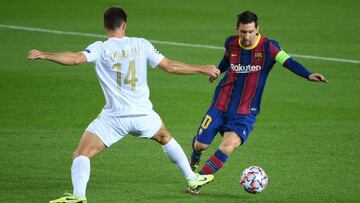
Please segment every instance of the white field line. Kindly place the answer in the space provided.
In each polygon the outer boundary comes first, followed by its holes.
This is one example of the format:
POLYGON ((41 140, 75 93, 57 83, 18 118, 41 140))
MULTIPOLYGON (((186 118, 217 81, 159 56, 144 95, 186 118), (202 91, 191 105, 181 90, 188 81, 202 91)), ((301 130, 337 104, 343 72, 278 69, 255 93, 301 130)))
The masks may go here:
MULTIPOLYGON (((40 32, 57 34, 62 35, 69 35, 82 36, 98 38, 106 38, 106 35, 102 35, 89 33, 73 32, 46 29, 29 27, 18 26, 12 25, 0 24, 0 28, 8 29, 21 30, 35 32, 40 32)), ((220 50, 224 50, 224 48, 222 47, 208 45, 194 44, 183 43, 166 41, 152 40, 148 40, 153 43, 158 44, 162 44, 176 46, 189 47, 198 48, 211 49, 220 50)), ((336 62, 342 62, 347 63, 360 64, 360 60, 348 59, 337 58, 329 57, 311 56, 307 55, 293 54, 289 54, 292 56, 300 58, 329 61, 336 62)))

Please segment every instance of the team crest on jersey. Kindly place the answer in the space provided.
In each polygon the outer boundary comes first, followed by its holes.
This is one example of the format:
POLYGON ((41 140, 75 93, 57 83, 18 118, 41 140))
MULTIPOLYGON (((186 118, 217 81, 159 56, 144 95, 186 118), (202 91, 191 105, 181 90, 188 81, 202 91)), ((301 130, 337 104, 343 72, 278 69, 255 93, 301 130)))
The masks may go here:
POLYGON ((263 56, 264 55, 260 52, 256 53, 254 53, 254 58, 258 60, 262 60, 263 56))

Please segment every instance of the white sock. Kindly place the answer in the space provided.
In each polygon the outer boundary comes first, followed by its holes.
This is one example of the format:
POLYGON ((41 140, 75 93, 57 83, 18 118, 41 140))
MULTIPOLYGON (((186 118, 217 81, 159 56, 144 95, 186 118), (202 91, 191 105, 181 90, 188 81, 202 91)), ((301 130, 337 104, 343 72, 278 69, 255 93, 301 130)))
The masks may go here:
POLYGON ((73 195, 77 196, 78 197, 85 197, 86 195, 86 191, 87 183, 89 179, 90 175, 90 159, 87 157, 82 155, 77 157, 73 160, 72 168, 71 166, 71 172, 73 188, 73 195))
POLYGON ((196 175, 195 174, 191 169, 189 162, 182 148, 181 147, 173 137, 168 143, 162 146, 165 153, 173 163, 175 163, 177 166, 182 172, 184 177, 188 180, 192 180, 196 179, 196 175))

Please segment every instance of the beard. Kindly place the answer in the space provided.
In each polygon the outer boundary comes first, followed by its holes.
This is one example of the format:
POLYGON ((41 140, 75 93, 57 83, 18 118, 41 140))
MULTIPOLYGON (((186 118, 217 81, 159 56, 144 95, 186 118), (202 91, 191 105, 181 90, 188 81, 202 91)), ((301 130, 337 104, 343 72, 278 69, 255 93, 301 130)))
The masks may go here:
POLYGON ((249 47, 247 46, 251 46, 251 40, 247 40, 243 39, 245 40, 241 40, 241 44, 244 46, 249 47))

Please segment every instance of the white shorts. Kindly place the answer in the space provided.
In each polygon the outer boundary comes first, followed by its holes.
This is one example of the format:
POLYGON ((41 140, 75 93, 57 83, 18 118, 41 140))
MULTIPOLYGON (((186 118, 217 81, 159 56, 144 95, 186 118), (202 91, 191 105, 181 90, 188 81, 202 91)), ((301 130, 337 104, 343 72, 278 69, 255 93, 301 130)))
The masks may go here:
POLYGON ((152 113, 144 115, 115 116, 111 116, 103 112, 91 123, 89 125, 86 130, 97 135, 107 147, 109 147, 129 134, 145 138, 151 138, 157 133, 161 126, 162 122, 160 116, 153 110, 152 113))

